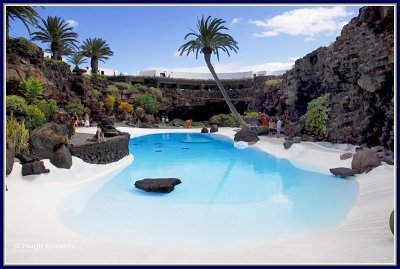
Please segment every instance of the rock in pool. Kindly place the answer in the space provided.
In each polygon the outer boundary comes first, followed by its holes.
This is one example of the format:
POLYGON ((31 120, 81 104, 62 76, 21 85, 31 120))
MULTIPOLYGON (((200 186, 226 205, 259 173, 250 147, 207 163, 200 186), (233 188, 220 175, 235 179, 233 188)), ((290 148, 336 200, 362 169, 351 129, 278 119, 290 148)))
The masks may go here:
POLYGON ((147 192, 155 192, 168 193, 174 190, 174 186, 181 183, 181 180, 177 178, 153 178, 155 179, 150 178, 146 178, 146 179, 136 181, 135 183, 135 187, 139 189, 141 189, 147 192))

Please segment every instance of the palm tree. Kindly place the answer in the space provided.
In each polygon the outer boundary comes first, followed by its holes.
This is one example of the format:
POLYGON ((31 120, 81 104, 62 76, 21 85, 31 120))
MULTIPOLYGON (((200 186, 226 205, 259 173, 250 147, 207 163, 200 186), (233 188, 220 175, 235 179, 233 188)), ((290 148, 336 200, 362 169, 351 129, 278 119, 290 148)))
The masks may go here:
POLYGON ((39 17, 38 13, 36 11, 33 7, 25 6, 7 6, 6 9, 6 38, 9 39, 9 31, 10 27, 9 23, 9 19, 15 20, 16 18, 22 21, 22 22, 25 26, 30 34, 31 34, 28 24, 35 25, 37 24, 37 20, 39 17))
POLYGON ((71 64, 75 65, 75 68, 73 69, 79 69, 79 65, 85 63, 87 63, 86 59, 84 59, 84 55, 80 52, 76 52, 70 56, 68 60, 71 64))
POLYGON ((230 57, 229 50, 232 50, 237 53, 238 48, 237 43, 229 34, 221 33, 221 30, 227 30, 229 29, 222 25, 226 22, 221 19, 215 18, 211 20, 211 15, 204 19, 204 15, 198 22, 197 27, 198 32, 193 30, 185 36, 185 40, 189 37, 193 36, 193 39, 182 45, 179 49, 181 55, 186 52, 188 56, 191 52, 196 53, 196 60, 199 52, 203 53, 205 61, 225 100, 230 110, 233 114, 237 122, 244 128, 249 128, 235 108, 215 71, 211 62, 211 54, 215 53, 219 61, 219 50, 226 52, 230 57))
POLYGON ((91 73, 96 74, 97 74, 98 70, 98 62, 100 61, 104 63, 104 60, 106 60, 110 58, 107 56, 113 56, 113 53, 110 48, 106 41, 100 38, 89 38, 84 41, 82 46, 81 47, 83 55, 91 58, 91 73))
POLYGON ((72 31, 74 27, 69 27, 69 24, 65 20, 61 18, 56 16, 54 17, 48 16, 46 20, 42 19, 43 26, 37 24, 37 28, 41 31, 39 31, 32 33, 32 40, 37 40, 43 43, 50 43, 50 49, 52 53, 52 59, 56 60, 60 59, 62 47, 68 45, 74 47, 78 47, 74 44, 79 41, 76 40, 78 34, 72 31))
MULTIPOLYGON (((66 56, 70 56, 74 54, 76 49, 76 48, 69 43, 62 43, 60 47, 61 47, 57 56, 59 58, 56 60, 62 60, 62 56, 64 55, 66 56)), ((50 44, 49 47, 45 49, 45 52, 52 53, 51 46, 50 44)))

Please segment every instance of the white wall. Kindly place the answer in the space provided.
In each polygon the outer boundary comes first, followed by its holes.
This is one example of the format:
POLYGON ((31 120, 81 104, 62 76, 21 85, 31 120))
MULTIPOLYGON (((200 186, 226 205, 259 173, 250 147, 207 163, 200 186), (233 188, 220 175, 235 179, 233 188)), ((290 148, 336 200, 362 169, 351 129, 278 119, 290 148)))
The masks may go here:
MULTIPOLYGON (((165 73, 165 77, 175 78, 192 79, 202 79, 206 80, 209 79, 213 79, 211 73, 197 73, 183 72, 179 72, 163 70, 148 70, 146 71, 141 71, 139 72, 139 76, 161 77, 161 73, 165 73)), ((220 79, 239 79, 252 78, 254 73, 254 72, 250 71, 248 72, 224 73, 217 73, 217 74, 220 79)))

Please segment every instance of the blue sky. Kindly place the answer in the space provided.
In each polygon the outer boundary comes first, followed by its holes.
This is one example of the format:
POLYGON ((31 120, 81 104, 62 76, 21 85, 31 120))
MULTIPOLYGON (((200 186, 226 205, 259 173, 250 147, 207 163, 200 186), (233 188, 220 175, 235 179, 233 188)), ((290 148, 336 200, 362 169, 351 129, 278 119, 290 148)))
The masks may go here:
MULTIPOLYGON (((47 6, 43 9, 37 8, 39 15, 43 18, 50 16, 59 16, 70 22, 78 36, 80 43, 87 38, 99 37, 105 39, 114 53, 112 57, 104 63, 100 63, 100 67, 114 69, 124 73, 132 74, 142 70, 157 69, 192 72, 208 72, 201 53, 196 61, 195 56, 177 56, 177 50, 184 42, 184 36, 189 32, 189 28, 196 29, 197 19, 203 15, 221 18, 226 21, 226 25, 229 29, 228 33, 238 42, 239 49, 238 54, 221 55, 219 63, 214 56, 212 60, 217 72, 262 71, 273 71, 287 69, 294 63, 295 58, 301 57, 321 46, 327 46, 335 40, 344 24, 357 15, 360 6, 329 5, 319 6, 274 6, 270 5, 242 6, 125 6, 47 6)), ((10 37, 30 37, 23 24, 18 21, 11 21, 10 37)), ((37 43, 44 49, 48 44, 37 43)))

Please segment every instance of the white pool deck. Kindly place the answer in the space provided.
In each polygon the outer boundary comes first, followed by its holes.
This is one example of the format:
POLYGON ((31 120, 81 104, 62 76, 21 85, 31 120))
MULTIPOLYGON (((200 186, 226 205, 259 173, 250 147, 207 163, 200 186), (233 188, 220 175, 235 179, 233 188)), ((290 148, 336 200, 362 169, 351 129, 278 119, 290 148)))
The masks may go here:
MULTIPOLYGON (((5 237, 4 242, 5 252, 4 261, 5 265, 16 264, 171 264, 260 264, 264 265, 279 264, 366 264, 396 265, 397 238, 390 231, 388 222, 390 213, 395 207, 396 188, 395 175, 395 167, 385 163, 366 174, 357 175, 354 180, 359 182, 359 193, 356 203, 349 213, 345 221, 333 229, 287 240, 268 243, 262 246, 231 251, 205 251, 181 249, 172 242, 170 247, 147 247, 134 242, 130 244, 88 237, 74 232, 65 227, 57 217, 57 206, 68 195, 91 182, 102 182, 133 161, 133 156, 128 156, 117 162, 107 165, 98 165, 88 164, 73 156, 73 165, 71 169, 57 169, 48 160, 44 160, 45 166, 51 170, 50 174, 21 177, 21 164, 15 163, 12 173, 5 180, 9 190, 3 192, 4 196, 5 237)), ((351 167, 351 160, 340 160, 339 156, 346 151, 337 149, 320 147, 314 143, 306 142, 295 144, 287 151, 282 146, 283 138, 262 137, 255 146, 279 158, 287 158, 296 166, 329 174, 329 167, 351 167)), ((145 129, 118 127, 119 130, 129 132, 132 137, 145 134, 175 132, 200 132, 200 129, 145 129)), ((231 128, 220 128, 218 133, 233 138, 235 131, 231 128)), ((95 133, 95 127, 80 127, 77 132, 95 133)))

